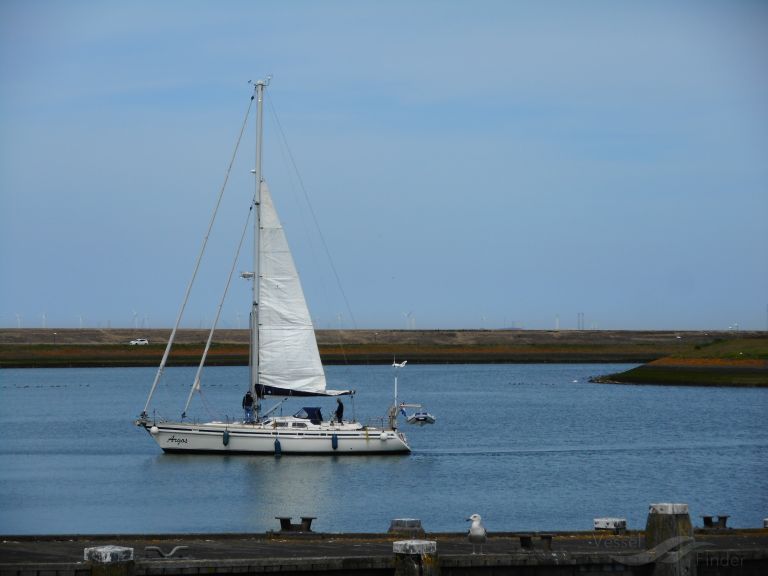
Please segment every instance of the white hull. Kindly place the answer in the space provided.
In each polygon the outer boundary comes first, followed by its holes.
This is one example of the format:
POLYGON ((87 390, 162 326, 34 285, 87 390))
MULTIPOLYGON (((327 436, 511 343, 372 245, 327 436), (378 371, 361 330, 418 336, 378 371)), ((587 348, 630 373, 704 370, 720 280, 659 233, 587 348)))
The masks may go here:
POLYGON ((192 453, 247 454, 397 454, 410 453, 410 448, 404 435, 394 430, 383 430, 379 428, 368 428, 352 424, 332 426, 326 423, 305 431, 279 430, 270 425, 214 422, 199 424, 168 422, 153 423, 139 420, 138 425, 143 426, 165 452, 192 453))

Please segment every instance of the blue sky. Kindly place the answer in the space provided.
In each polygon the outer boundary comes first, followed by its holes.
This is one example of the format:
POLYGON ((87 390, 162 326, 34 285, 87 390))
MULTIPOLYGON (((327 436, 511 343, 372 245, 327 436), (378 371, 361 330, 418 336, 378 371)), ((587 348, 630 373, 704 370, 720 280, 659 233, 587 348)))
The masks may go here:
MULTIPOLYGON (((580 312, 588 329, 767 329, 768 297, 768 3, 756 1, 663 2, 349 1, 309 2, 100 2, 7 0, 0 5, 0 266, 0 327, 172 326, 251 94, 247 81, 273 73, 266 113, 265 174, 293 246, 315 322, 321 327, 432 328, 575 328, 580 312), (276 113, 348 300, 340 294, 303 200, 305 195, 275 128, 276 113)), ((210 254, 183 325, 197 327, 211 322, 252 190, 252 126, 250 122, 210 254)), ((223 311, 222 326, 246 325, 248 288, 238 280, 223 311)))

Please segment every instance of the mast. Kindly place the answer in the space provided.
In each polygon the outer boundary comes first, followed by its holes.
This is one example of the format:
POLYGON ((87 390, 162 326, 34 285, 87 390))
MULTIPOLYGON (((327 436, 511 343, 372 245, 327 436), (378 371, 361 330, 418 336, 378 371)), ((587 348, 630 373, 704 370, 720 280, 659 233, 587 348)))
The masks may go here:
POLYGON ((253 252, 252 304, 250 318, 250 389, 256 400, 256 419, 259 420, 259 315, 260 287, 260 240, 261 218, 261 184, 263 179, 262 172, 263 115, 263 103, 264 89, 269 83, 271 75, 265 79, 254 82, 257 102, 255 169, 255 182, 254 205, 255 210, 254 225, 253 252))

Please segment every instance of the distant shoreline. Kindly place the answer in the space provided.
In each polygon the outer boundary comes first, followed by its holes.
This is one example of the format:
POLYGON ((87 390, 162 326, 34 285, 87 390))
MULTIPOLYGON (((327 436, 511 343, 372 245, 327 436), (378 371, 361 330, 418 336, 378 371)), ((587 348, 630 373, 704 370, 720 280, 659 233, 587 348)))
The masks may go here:
MULTIPOLYGON (((634 363, 644 365, 624 373, 597 377, 596 382, 692 385, 768 386, 768 338, 764 332, 641 331, 513 330, 319 330, 316 337, 324 364, 387 365, 395 359, 424 364, 543 363, 634 363), (747 342, 747 344, 721 350, 723 342, 747 342), (741 348, 749 350, 749 359, 733 355, 741 348), (678 360, 692 355, 696 360, 678 360)), ((0 368, 158 366, 170 334, 170 329, 0 329, 0 368), (129 345, 130 341, 139 337, 149 339, 150 345, 129 345)), ((248 332, 244 330, 222 330, 217 332, 209 354, 208 365, 248 365, 248 332)), ((204 330, 179 330, 168 364, 172 366, 197 365, 208 333, 204 330)))
POLYGON ((622 373, 593 377, 591 382, 609 384, 697 386, 722 387, 768 387, 768 360, 725 358, 698 359, 694 358, 661 358, 622 373))

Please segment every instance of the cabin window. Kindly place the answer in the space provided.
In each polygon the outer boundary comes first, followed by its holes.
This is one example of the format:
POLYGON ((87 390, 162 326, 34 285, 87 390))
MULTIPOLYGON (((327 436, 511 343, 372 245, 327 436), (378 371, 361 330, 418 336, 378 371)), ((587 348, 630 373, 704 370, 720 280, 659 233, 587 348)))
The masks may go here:
POLYGON ((277 427, 284 427, 282 428, 288 427, 288 423, 286 422, 276 422, 275 425, 277 427))
POLYGON ((294 422, 292 425, 293 428, 307 428, 307 424, 306 423, 302 423, 294 422))

